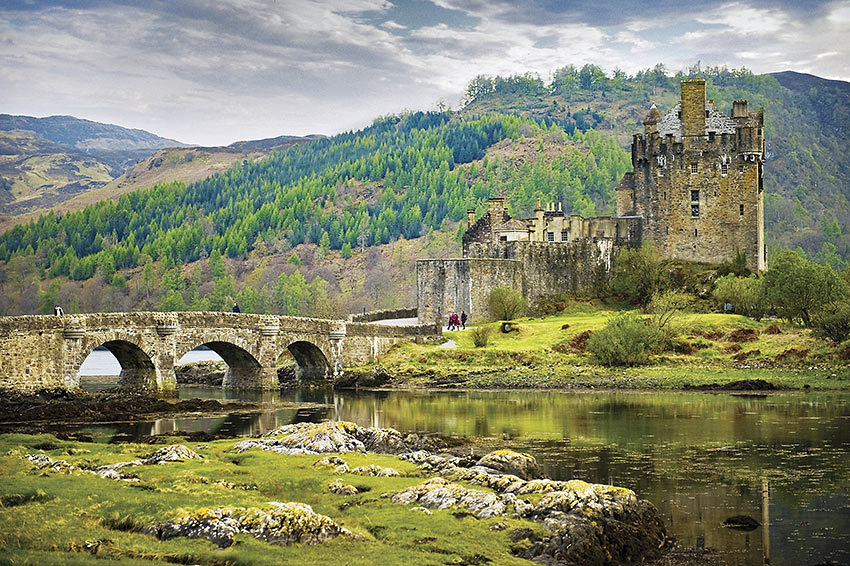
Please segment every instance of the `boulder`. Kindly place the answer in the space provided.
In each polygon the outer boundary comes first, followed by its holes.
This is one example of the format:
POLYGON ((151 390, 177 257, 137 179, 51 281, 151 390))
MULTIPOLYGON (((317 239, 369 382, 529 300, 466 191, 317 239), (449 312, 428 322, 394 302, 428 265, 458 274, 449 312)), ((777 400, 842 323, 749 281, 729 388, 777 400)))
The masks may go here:
POLYGON ((328 488, 330 492, 341 495, 356 495, 358 492, 356 486, 346 484, 339 478, 329 483, 328 488))
POLYGON ((469 510, 477 519, 485 519, 502 515, 506 507, 497 494, 480 490, 468 489, 437 476, 420 484, 395 493, 392 497, 392 501, 396 503, 413 504, 429 509, 445 509, 453 506, 457 506, 469 510))
POLYGON ((477 465, 495 470, 502 473, 511 474, 525 480, 528 480, 539 476, 539 469, 535 458, 529 454, 516 452, 509 450, 500 450, 488 453, 478 461, 477 465))
POLYGON ((381 477, 399 477, 399 472, 392 468, 385 468, 371 463, 370 465, 357 467, 350 470, 350 473, 357 475, 381 477))

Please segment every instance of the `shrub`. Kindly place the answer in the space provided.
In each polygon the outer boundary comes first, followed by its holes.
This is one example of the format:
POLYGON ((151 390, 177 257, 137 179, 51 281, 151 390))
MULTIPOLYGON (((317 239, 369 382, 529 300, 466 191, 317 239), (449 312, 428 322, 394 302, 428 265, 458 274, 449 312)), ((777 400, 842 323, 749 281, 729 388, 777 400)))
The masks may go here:
POLYGON ((794 250, 782 250, 772 262, 771 266, 764 278, 765 293, 769 302, 776 308, 778 313, 791 323, 799 321, 809 328, 819 312, 831 312, 835 305, 846 299, 850 291, 845 281, 829 267, 813 263, 802 257, 794 250))
POLYGON ((633 313, 628 313, 616 317, 609 321, 603 329, 592 334, 587 342, 587 348, 603 365, 612 366, 631 366, 644 364, 648 362, 650 353, 656 348, 658 340, 657 333, 654 328, 639 316, 633 313))
POLYGON ((512 289, 504 287, 500 287, 495 289, 490 293, 488 301, 489 313, 494 320, 512 320, 525 314, 527 306, 525 298, 518 292, 512 289))
POLYGON ((720 305, 731 304, 734 312, 759 320, 766 315, 768 309, 763 280, 753 275, 743 278, 730 274, 719 279, 712 293, 712 298, 720 305))
POLYGON ((490 335, 490 328, 482 326, 478 326, 470 330, 470 334, 472 338, 474 346, 477 348, 486 347, 488 343, 490 335))
POLYGON ((661 259, 656 250, 650 244, 646 243, 637 249, 623 249, 616 258, 614 266, 614 276, 611 287, 613 293, 633 304, 646 305, 652 296, 663 289, 666 284, 666 273, 661 259))
POLYGON ((835 306, 837 307, 833 311, 825 312, 815 318, 815 334, 821 337, 830 339, 836 343, 842 342, 850 337, 850 302, 843 302, 835 306))

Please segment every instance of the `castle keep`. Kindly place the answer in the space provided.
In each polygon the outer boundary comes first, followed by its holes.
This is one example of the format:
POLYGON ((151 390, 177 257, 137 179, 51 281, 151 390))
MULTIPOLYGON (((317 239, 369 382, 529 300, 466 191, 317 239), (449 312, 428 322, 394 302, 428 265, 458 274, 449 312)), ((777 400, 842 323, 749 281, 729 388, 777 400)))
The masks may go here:
POLYGON ((543 207, 539 201, 532 218, 514 219, 508 215, 503 198, 490 199, 488 211, 476 221, 474 210, 468 210, 468 226, 463 238, 463 258, 417 260, 417 303, 419 322, 444 322, 449 313, 465 311, 475 320, 486 320, 488 296, 494 288, 507 287, 521 292, 531 304, 540 298, 566 292, 575 293, 601 284, 610 276, 613 260, 622 247, 638 247, 645 241, 653 244, 662 257, 710 263, 729 261, 743 253, 752 272, 766 269, 763 210, 764 111, 750 112, 746 100, 735 101, 730 117, 717 110, 713 100, 707 100, 704 79, 688 79, 682 82, 681 102, 663 117, 654 104, 644 120, 645 133, 634 135, 632 146, 633 172, 627 173, 616 188, 617 216, 588 218, 566 214, 552 202, 543 207))
POLYGON ((643 216, 643 239, 652 243, 663 257, 710 263, 732 260, 738 252, 746 254, 748 268, 754 272, 766 269, 763 204, 764 109, 751 113, 745 100, 735 101, 729 117, 716 109, 713 100, 706 100, 704 79, 688 79, 682 82, 681 102, 663 117, 653 105, 644 121, 645 133, 634 135, 632 146, 633 172, 625 175, 617 188, 617 214, 643 216))

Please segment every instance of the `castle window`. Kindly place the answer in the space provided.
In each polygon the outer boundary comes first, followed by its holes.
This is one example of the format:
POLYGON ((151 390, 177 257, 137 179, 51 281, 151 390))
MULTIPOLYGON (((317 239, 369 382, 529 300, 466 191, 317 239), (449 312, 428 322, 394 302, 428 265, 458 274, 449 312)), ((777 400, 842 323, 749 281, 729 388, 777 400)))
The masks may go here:
POLYGON ((744 215, 744 204, 740 204, 739 207, 739 215, 742 216, 744 215))
POLYGON ((564 242, 568 241, 568 233, 566 230, 562 230, 561 233, 561 241, 564 242))
POLYGON ((694 202, 698 202, 699 200, 699 190, 692 190, 690 191, 691 195, 691 201, 694 202))
POLYGON ((693 218, 699 217, 699 204, 697 203, 692 203, 691 206, 691 214, 693 218))
POLYGON ((691 174, 696 174, 698 171, 698 163, 692 163, 690 166, 690 170, 691 174))
POLYGON ((721 164, 721 175, 723 176, 727 176, 728 172, 728 164, 724 162, 724 163, 721 164))
POLYGON ((706 110, 705 113, 705 117, 708 118, 709 116, 709 110, 706 110))
POLYGON ((506 242, 508 239, 507 235, 504 235, 500 236, 500 241, 506 242))
POLYGON ((698 237, 698 230, 696 227, 694 230, 694 237, 698 237))
POLYGON ((739 166, 739 172, 744 172, 744 165, 742 164, 740 165, 739 166))
POLYGON ((547 234, 547 238, 549 242, 554 242, 554 236, 555 236, 554 232, 548 232, 547 234))
POLYGON ((715 140, 716 133, 714 131, 710 131, 708 134, 708 141, 710 142, 714 142, 715 140))

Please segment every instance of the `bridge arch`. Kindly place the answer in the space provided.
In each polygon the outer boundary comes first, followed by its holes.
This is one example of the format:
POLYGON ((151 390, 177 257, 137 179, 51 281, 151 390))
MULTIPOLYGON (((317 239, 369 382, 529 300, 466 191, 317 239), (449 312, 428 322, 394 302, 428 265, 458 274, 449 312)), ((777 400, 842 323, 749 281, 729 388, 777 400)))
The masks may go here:
POLYGON ((328 375, 332 372, 332 366, 326 354, 318 345, 306 340, 295 340, 286 345, 285 350, 291 353, 296 363, 296 376, 299 381, 320 381, 326 379, 328 375))
POLYGON ((160 375, 152 356, 145 348, 143 343, 133 336, 122 336, 110 335, 92 337, 72 362, 74 367, 73 374, 78 385, 80 380, 80 370, 83 363, 94 350, 99 347, 104 347, 116 358, 121 367, 121 371, 118 379, 118 385, 138 389, 158 389, 160 385, 160 375))
POLYGON ((223 359, 227 367, 222 383, 223 388, 248 389, 259 388, 267 377, 265 369, 255 353, 250 351, 247 344, 237 344, 232 341, 211 339, 204 341, 200 341, 193 345, 185 345, 176 351, 175 363, 187 353, 203 345, 213 351, 223 359))

